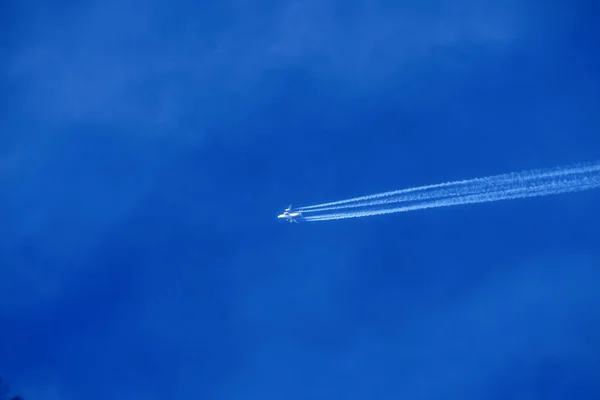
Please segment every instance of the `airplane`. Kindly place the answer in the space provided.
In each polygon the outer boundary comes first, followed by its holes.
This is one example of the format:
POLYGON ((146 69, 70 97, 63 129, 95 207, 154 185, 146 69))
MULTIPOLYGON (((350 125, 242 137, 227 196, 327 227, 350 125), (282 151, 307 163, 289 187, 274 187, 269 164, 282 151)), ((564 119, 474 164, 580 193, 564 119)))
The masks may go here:
POLYGON ((290 223, 295 222, 293 223, 298 223, 298 221, 296 221, 295 217, 302 217, 302 212, 300 211, 293 212, 291 211, 292 205, 291 205, 287 208, 286 208, 282 214, 278 215, 277 219, 287 219, 290 223))

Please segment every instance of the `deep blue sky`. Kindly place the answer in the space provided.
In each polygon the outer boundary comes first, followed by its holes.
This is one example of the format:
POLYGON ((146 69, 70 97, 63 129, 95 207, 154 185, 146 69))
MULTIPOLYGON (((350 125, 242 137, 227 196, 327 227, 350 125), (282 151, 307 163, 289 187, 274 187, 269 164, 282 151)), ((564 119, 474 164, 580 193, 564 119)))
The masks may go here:
POLYGON ((287 204, 306 205, 399 188, 600 159, 600 7, 593 1, 448 0, 392 1, 191 1, 125 0, 54 2, 2 2, 0 23, 0 372, 26 400, 169 399, 596 399, 600 397, 600 219, 598 191, 331 222, 291 225, 274 218, 287 204))

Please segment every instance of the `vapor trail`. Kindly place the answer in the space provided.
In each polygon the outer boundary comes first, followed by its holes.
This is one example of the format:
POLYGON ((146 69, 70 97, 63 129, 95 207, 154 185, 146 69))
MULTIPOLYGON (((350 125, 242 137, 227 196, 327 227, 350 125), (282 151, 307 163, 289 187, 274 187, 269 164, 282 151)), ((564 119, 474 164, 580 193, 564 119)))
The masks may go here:
POLYGON ((598 163, 592 164, 583 164, 566 167, 560 167, 542 170, 535 170, 504 174, 481 178, 476 178, 433 185, 422 186, 353 198, 350 199, 297 208, 305 214, 333 210, 368 206, 369 205, 388 204, 409 201, 413 201, 454 196, 460 193, 479 191, 484 187, 512 184, 516 181, 528 181, 532 180, 585 172, 592 168, 600 168, 598 163))
POLYGON ((321 221, 362 217, 465 204, 479 203, 573 192, 596 188, 600 186, 600 162, 542 170, 527 171, 446 183, 412 188, 312 206, 299 209, 303 214, 312 213, 322 214, 304 217, 305 221, 321 221), (344 209, 355 209, 344 212, 322 213, 327 211, 336 211, 344 209))

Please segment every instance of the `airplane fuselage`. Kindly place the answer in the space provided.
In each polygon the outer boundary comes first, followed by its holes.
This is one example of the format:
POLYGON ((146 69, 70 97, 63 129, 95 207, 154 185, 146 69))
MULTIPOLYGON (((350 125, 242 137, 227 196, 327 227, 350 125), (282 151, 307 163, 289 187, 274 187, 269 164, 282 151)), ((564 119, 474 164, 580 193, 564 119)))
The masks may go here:
POLYGON ((285 218, 290 219, 288 218, 293 218, 301 216, 301 213, 297 212, 292 212, 294 213, 283 213, 279 215, 278 214, 278 218, 285 218))

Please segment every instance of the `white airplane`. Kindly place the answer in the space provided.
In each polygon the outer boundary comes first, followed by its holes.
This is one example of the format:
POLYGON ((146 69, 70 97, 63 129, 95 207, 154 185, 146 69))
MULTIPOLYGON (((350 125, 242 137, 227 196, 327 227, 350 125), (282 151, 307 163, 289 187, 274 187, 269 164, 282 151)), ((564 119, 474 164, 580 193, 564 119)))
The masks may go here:
POLYGON ((291 222, 298 223, 295 218, 298 217, 302 217, 302 212, 300 211, 292 212, 291 210, 292 206, 291 205, 287 208, 286 208, 282 214, 278 215, 277 219, 287 219, 291 224, 291 222))

